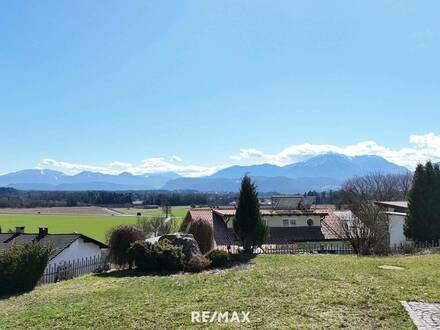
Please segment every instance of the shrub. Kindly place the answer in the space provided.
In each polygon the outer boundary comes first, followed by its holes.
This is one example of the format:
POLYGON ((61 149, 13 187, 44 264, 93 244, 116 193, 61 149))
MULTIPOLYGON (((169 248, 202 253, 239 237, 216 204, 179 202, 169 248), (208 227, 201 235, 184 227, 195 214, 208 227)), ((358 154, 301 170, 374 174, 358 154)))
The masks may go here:
POLYGON ((230 260, 231 259, 229 253, 225 251, 219 250, 213 250, 208 256, 208 257, 212 262, 212 266, 217 267, 221 267, 227 264, 230 260))
POLYGON ((139 218, 137 221, 137 225, 144 233, 146 237, 151 237, 162 236, 168 234, 170 234, 175 226, 175 222, 173 219, 169 219, 161 217, 146 217, 144 218, 139 218))
POLYGON ((123 266, 129 264, 129 256, 128 252, 130 245, 136 241, 146 239, 143 231, 136 227, 132 226, 120 226, 110 232, 109 243, 110 247, 109 256, 110 261, 119 266, 123 266))
POLYGON ((32 290, 37 284, 43 274, 53 250, 52 246, 43 245, 33 242, 21 245, 13 245, 3 253, 0 253, 0 295, 10 294, 28 291, 32 290))
POLYGON ((138 270, 145 271, 155 271, 159 270, 158 255, 154 245, 150 243, 143 241, 135 241, 131 246, 129 250, 130 260, 134 262, 138 270))
POLYGON ((213 229, 212 223, 203 219, 194 219, 189 225, 182 224, 181 229, 185 229, 184 232, 190 234, 192 234, 194 238, 197 242, 202 253, 206 253, 211 250, 212 250, 214 246, 213 229))
POLYGON ((398 251, 404 254, 414 254, 420 251, 420 249, 414 244, 402 244, 398 247, 398 251))
POLYGON ((160 269, 167 271, 177 271, 182 269, 183 265, 184 255, 182 251, 182 247, 175 246, 167 239, 163 239, 155 244, 155 249, 157 253, 157 258, 160 269))
POLYGON ((188 261, 184 262, 184 269, 185 271, 194 272, 199 272, 205 269, 211 265, 211 260, 208 259, 202 256, 197 256, 192 258, 188 261))
POLYGON ((257 254, 247 252, 247 251, 242 250, 235 254, 233 254, 231 255, 231 259, 238 262, 245 263, 249 262, 249 261, 257 256, 257 254))

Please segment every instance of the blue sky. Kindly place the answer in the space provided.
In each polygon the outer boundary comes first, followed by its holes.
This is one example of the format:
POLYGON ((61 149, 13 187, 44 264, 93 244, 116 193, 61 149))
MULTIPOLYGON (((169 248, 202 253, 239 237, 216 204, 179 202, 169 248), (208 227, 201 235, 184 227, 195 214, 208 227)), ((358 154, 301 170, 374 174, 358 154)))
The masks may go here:
POLYGON ((0 173, 27 168, 46 167, 73 173, 85 169, 113 173, 124 171, 143 173, 171 170, 187 175, 202 175, 226 165, 268 162, 284 164, 329 151, 354 155, 362 153, 377 154, 397 163, 410 167, 427 159, 440 160, 440 26, 438 1, 236 1, 58 1, 0 2, 0 155, 0 173))

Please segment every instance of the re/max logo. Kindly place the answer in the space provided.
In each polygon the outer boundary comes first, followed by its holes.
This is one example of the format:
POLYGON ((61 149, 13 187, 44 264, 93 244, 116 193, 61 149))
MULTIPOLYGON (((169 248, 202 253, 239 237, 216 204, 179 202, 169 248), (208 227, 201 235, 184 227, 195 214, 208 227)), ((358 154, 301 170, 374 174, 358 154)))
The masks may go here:
POLYGON ((249 323, 250 321, 249 317, 250 313, 245 311, 237 312, 236 311, 232 312, 220 312, 216 311, 212 312, 208 311, 192 311, 191 314, 191 322, 194 323, 249 323))

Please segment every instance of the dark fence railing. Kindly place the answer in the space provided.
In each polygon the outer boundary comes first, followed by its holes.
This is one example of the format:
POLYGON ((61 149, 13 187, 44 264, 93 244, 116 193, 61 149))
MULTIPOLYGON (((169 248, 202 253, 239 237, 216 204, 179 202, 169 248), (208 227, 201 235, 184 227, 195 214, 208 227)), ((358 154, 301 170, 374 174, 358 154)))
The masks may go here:
MULTIPOLYGON (((354 254, 355 252, 350 244, 343 242, 333 242, 329 243, 315 242, 298 242, 300 243, 288 244, 282 244, 264 245, 259 248, 255 249, 254 253, 261 254, 304 254, 308 253, 315 254, 336 254, 340 255, 345 254, 354 254)), ((391 247, 389 252, 392 254, 414 254, 423 251, 436 251, 440 252, 440 239, 439 241, 421 242, 413 243, 415 242, 399 245, 395 245, 391 247)), ((224 245, 219 245, 217 249, 228 251, 233 254, 239 253, 241 247, 237 245, 232 245, 228 246, 224 245)))
POLYGON ((308 243, 304 243, 302 244, 274 245, 263 245, 260 251, 256 251, 257 253, 266 254, 302 254, 306 253, 321 254, 349 254, 353 253, 353 249, 350 245, 338 244, 330 244, 308 243))
MULTIPOLYGON (((292 244, 278 244, 264 245, 259 248, 255 249, 254 253, 261 254, 293 254, 316 253, 341 254, 349 254, 353 253, 352 247, 348 244, 343 243, 337 244, 307 242, 292 244)), ((217 248, 235 254, 240 251, 240 247, 236 245, 227 246, 221 245, 223 246, 217 246, 217 248)))
POLYGON ((103 270, 106 265, 106 258, 103 256, 95 256, 93 257, 83 258, 71 261, 59 263, 60 264, 49 264, 46 268, 39 282, 41 284, 54 283, 60 281, 74 278, 83 275, 103 270))

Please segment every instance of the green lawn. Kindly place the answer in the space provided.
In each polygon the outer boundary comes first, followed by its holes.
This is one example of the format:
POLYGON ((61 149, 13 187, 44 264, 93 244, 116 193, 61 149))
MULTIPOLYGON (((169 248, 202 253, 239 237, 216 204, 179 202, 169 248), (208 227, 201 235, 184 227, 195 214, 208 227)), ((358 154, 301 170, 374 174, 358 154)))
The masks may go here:
MULTIPOLYGON (((50 233, 70 233, 77 232, 91 237, 101 241, 105 241, 105 235, 108 230, 118 225, 125 224, 136 224, 137 220, 137 217, 118 216, 103 216, 59 215, 33 215, 0 214, 0 226, 3 232, 7 232, 8 229, 15 229, 16 226, 25 226, 25 232, 38 232, 38 228, 43 226, 48 227, 50 233)), ((161 213, 157 213, 157 217, 161 215, 161 213)), ((149 214, 145 216, 155 216, 150 214, 149 214)))
MULTIPOLYGON (((52 329, 94 328, 103 329, 170 329, 191 327, 191 311, 250 311, 250 323, 244 327, 262 329, 307 328, 406 329, 415 329, 400 304, 399 300, 418 300, 432 302, 440 302, 440 254, 419 256, 375 258, 371 257, 307 255, 299 256, 278 255, 260 256, 255 259, 256 266, 252 269, 215 274, 182 274, 171 276, 145 276, 121 277, 116 274, 94 275, 40 287, 32 292, 0 301, 0 327, 7 329, 52 329), (390 270, 378 269, 380 265, 402 266, 404 270, 390 270)), ((199 325, 199 328, 218 328, 217 324, 199 325)), ((226 329, 233 325, 222 325, 226 329)))

